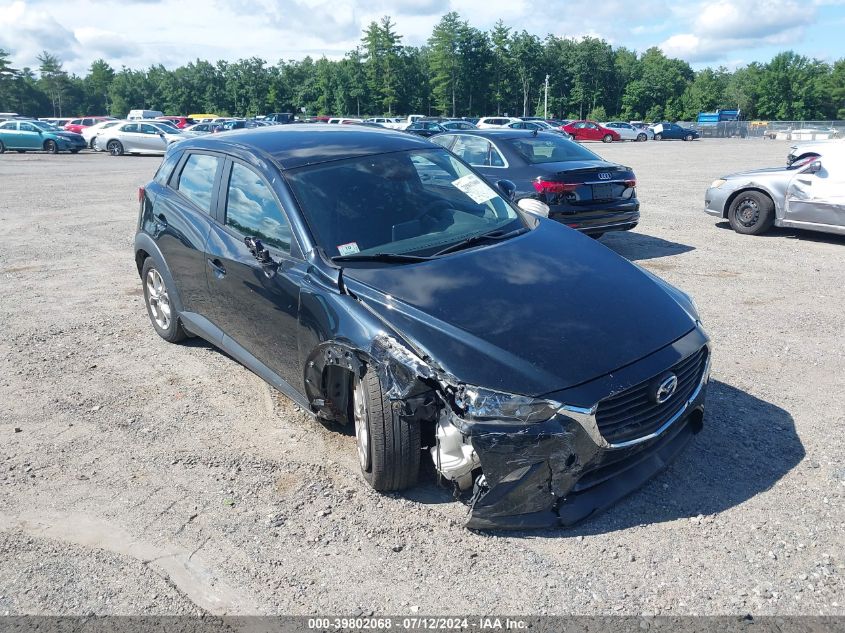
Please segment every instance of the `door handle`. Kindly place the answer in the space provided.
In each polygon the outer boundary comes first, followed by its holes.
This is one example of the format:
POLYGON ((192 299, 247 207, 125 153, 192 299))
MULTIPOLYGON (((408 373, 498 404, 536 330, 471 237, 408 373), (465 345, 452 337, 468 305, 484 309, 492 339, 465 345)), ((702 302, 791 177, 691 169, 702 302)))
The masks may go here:
POLYGON ((212 259, 208 258, 207 262, 209 266, 214 272, 215 276, 219 279, 223 278, 226 274, 226 270, 222 263, 219 259, 212 259))

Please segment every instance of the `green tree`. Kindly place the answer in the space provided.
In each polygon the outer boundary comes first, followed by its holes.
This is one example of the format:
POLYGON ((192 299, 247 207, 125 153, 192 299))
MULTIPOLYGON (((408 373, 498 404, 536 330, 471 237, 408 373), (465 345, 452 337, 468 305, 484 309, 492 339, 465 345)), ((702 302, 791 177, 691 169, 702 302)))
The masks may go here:
POLYGON ((43 88, 48 95, 52 104, 53 116, 63 116, 63 100, 68 87, 68 78, 62 63, 57 56, 53 55, 47 51, 43 51, 37 57, 40 64, 39 68, 40 82, 43 88))
POLYGON ((400 68, 401 36, 396 33, 394 24, 389 16, 385 16, 378 22, 372 22, 365 31, 362 41, 364 53, 363 60, 367 77, 369 90, 374 100, 373 106, 386 109, 388 115, 392 115, 393 107, 397 98, 397 85, 399 81, 398 72, 400 68))
POLYGON ((443 115, 449 114, 454 117, 456 113, 459 82, 462 77, 462 54, 461 45, 466 24, 461 22, 456 12, 449 12, 441 18, 440 22, 435 26, 428 42, 429 48, 429 62, 431 70, 432 90, 436 106, 443 115))

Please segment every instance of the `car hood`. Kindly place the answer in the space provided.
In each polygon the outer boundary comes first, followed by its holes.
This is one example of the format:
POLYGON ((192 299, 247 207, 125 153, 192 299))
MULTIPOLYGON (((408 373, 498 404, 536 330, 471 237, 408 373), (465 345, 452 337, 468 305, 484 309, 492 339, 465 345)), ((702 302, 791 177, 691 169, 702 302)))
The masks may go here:
POLYGON ((77 133, 66 131, 61 131, 57 132, 50 132, 56 136, 64 138, 71 140, 75 140, 84 139, 81 135, 77 133))
POLYGON ((347 289, 423 355, 434 359, 443 369, 467 383, 510 392, 536 396, 571 387, 609 373, 642 358, 681 337, 695 327, 695 318, 658 281, 614 252, 586 236, 548 220, 542 220, 534 230, 511 239, 415 264, 345 268, 342 275, 347 289))
POLYGON ((737 180, 746 181, 750 179, 767 179, 775 177, 781 177, 796 173, 796 170, 790 170, 783 166, 778 167, 762 168, 730 174, 721 178, 727 180, 737 180))

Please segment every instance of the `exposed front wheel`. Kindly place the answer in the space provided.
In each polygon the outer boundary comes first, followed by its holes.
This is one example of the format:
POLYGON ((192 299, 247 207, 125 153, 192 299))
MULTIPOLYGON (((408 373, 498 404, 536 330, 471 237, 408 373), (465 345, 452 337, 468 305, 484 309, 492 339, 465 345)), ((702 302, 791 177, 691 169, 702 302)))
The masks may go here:
POLYGON ((107 149, 109 153, 113 156, 122 156, 124 153, 124 149, 121 143, 116 140, 111 140, 107 145, 107 149))
POLYGON ((45 152, 53 154, 57 154, 59 150, 56 142, 52 140, 48 140, 44 143, 43 147, 45 152))
POLYGON ((609 143, 613 141, 613 139, 612 135, 608 134, 606 134, 602 139, 603 142, 605 143, 609 143))
POLYGON ((755 191, 746 191, 740 193, 733 201, 729 209, 728 216, 731 227, 737 232, 743 234, 759 235, 770 229, 774 221, 774 205, 772 200, 765 194, 755 191))
POLYGON ((186 335, 179 321, 179 314, 172 302, 173 290, 168 287, 163 276, 152 259, 147 257, 142 268, 142 277, 144 297, 149 317, 156 332, 165 340, 172 343, 176 343, 184 339, 186 335))
POLYGON ((386 394, 379 377, 374 371, 368 370, 362 378, 353 378, 352 416, 354 420, 358 459, 364 478, 377 491, 393 491, 405 489, 416 484, 419 472, 421 444, 419 423, 404 419, 386 394))
POLYGON ((684 138, 685 141, 692 141, 694 138, 692 134, 687 134, 684 138))

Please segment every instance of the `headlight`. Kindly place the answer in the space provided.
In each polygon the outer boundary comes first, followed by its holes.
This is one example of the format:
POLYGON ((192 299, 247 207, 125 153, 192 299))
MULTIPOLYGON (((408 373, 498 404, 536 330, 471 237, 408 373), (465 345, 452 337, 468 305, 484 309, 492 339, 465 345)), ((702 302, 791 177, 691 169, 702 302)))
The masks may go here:
POLYGON ((468 385, 461 388, 455 398, 455 405, 463 411, 464 418, 471 421, 493 423, 499 422, 509 424, 532 423, 542 422, 551 418, 562 405, 554 401, 513 394, 468 385))
POLYGON ((715 180, 711 183, 710 188, 718 188, 720 187, 727 182, 725 179, 719 179, 715 180))

